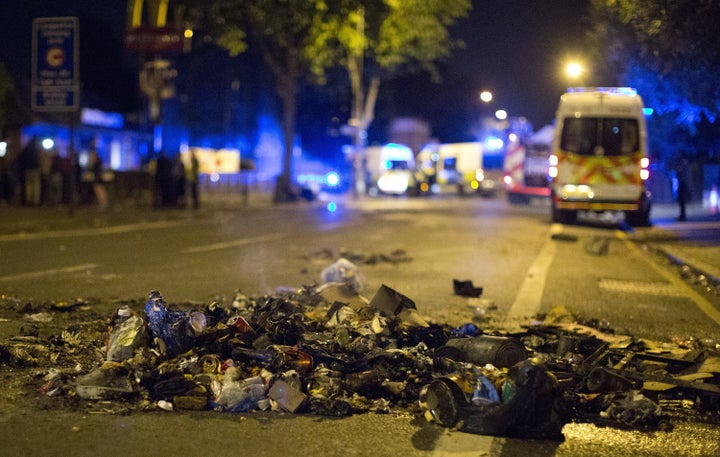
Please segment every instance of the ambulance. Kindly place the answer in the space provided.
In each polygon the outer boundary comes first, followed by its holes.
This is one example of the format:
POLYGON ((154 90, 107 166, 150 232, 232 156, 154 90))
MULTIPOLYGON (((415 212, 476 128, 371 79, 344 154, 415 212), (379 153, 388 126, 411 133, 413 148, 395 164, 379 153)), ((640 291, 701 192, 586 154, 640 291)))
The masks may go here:
POLYGON ((521 141, 517 135, 511 138, 507 147, 503 163, 504 181, 509 203, 527 203, 536 197, 546 199, 550 197, 550 189, 548 179, 548 160, 552 146, 555 130, 554 125, 548 125, 521 141))
POLYGON ((650 197, 646 184, 649 175, 647 151, 647 134, 642 99, 633 88, 621 87, 592 88, 571 88, 561 96, 556 115, 556 128, 551 155, 548 160, 548 173, 551 184, 552 218, 554 222, 573 223, 580 214, 590 218, 607 215, 618 216, 614 221, 624 220, 631 225, 640 226, 649 225, 650 197))
POLYGON ((365 163, 366 185, 369 195, 376 196, 380 194, 397 195, 405 195, 412 194, 417 186, 414 174, 415 162, 413 151, 407 146, 394 143, 389 143, 382 146, 370 146, 365 149, 365 163))

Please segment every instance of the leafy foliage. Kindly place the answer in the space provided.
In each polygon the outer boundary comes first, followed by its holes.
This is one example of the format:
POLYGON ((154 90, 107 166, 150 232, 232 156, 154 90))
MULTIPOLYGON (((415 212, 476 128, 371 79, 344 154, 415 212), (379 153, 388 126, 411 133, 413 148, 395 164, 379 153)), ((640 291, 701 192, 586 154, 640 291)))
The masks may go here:
POLYGON ((650 126, 658 148, 672 154, 680 148, 697 155, 710 154, 718 151, 720 131, 720 46, 720 36, 717 32, 717 24, 720 19, 720 3, 715 0, 648 0, 641 2, 629 0, 592 0, 593 29, 592 33, 601 54, 606 58, 609 73, 620 75, 620 83, 636 87, 648 106, 653 108, 658 119, 655 124, 663 128, 653 129, 653 121, 650 126))
POLYGON ((187 17, 211 39, 234 55, 244 52, 250 46, 256 46, 261 50, 264 60, 274 75, 277 92, 283 102, 283 129, 285 140, 284 175, 289 179, 297 95, 300 79, 311 76, 315 82, 325 84, 328 71, 340 68, 347 69, 353 94, 354 113, 358 113, 363 102, 363 76, 372 64, 374 70, 374 88, 378 83, 377 74, 381 70, 390 73, 413 67, 436 73, 434 61, 449 56, 453 47, 459 44, 451 40, 447 28, 455 19, 465 16, 472 5, 469 0, 178 0, 187 10, 187 17))

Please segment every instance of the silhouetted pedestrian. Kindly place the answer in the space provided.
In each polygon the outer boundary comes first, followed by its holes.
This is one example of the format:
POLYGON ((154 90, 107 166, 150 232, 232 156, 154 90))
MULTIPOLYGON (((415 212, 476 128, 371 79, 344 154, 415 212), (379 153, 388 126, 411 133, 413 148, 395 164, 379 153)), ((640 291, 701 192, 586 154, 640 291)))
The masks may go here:
POLYGON ((192 205, 193 209, 199 209, 199 161, 196 154, 194 150, 190 150, 190 165, 187 170, 187 181, 189 185, 192 201, 192 205))
POLYGON ((185 208, 186 178, 186 173, 185 166, 180 156, 179 155, 174 159, 173 170, 174 193, 175 205, 180 208, 185 208))
POLYGON ((96 149, 92 147, 88 159, 88 169, 92 174, 93 181, 92 182, 94 196, 99 209, 103 210, 107 209, 108 203, 108 198, 107 189, 103 180, 102 175, 103 173, 102 162, 96 149))
POLYGON ((169 206, 173 203, 174 195, 172 169, 172 163, 163 151, 160 151, 156 161, 155 172, 155 194, 154 205, 156 208, 169 206))
POLYGON ((41 193, 41 178, 39 166, 39 155, 40 141, 38 137, 33 137, 29 143, 21 150, 18 162, 18 170, 21 187, 22 204, 26 205, 35 206, 40 205, 41 193))
POLYGON ((678 221, 686 221, 687 217, 686 212, 686 206, 690 196, 689 193, 689 187, 690 175, 689 164, 685 153, 681 153, 674 169, 677 181, 677 201, 679 206, 680 212, 678 219, 678 221))

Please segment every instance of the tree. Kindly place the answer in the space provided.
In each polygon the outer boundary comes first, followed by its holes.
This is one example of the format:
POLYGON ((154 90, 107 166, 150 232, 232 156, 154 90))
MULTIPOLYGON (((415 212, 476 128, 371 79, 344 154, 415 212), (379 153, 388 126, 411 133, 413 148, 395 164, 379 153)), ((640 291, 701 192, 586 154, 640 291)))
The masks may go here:
POLYGON ((264 62, 274 75, 276 91, 282 103, 282 118, 281 122, 284 143, 283 170, 276 186, 274 201, 279 202, 291 200, 292 154, 297 103, 296 98, 299 80, 307 72, 307 64, 303 54, 317 10, 315 1, 276 0, 256 0, 252 2, 241 0, 181 0, 178 2, 189 7, 189 18, 210 34, 217 44, 228 50, 231 55, 237 55, 245 51, 250 44, 260 47, 264 62))
POLYGON ((718 151, 720 132, 720 60, 720 35, 716 30, 720 14, 720 4, 715 0, 650 0, 639 2, 628 0, 592 0, 591 11, 594 25, 593 37, 598 46, 598 53, 606 60, 608 74, 619 74, 619 83, 636 87, 648 106, 653 108, 656 116, 650 124, 652 142, 668 159, 683 149, 695 155, 710 154, 718 151))
POLYGON ((319 83, 325 83, 327 70, 339 66, 347 68, 353 95, 351 124, 356 126, 356 138, 361 138, 371 121, 380 78, 380 71, 369 79, 369 91, 364 89, 365 63, 369 61, 386 72, 414 69, 434 70, 433 61, 450 54, 453 45, 446 27, 457 18, 465 15, 470 7, 470 0, 258 0, 251 2, 240 0, 178 0, 189 7, 193 20, 211 32, 216 42, 234 55, 244 52, 248 46, 260 47, 265 63, 273 73, 277 93, 282 101, 282 127, 285 147, 282 173, 276 188, 275 201, 285 200, 291 195, 290 188, 293 143, 297 104, 296 98, 300 79, 310 75, 319 83))
POLYGON ((437 78, 435 62, 450 55, 454 46, 462 44, 451 39, 447 28, 457 19, 466 16, 471 6, 470 0, 383 0, 367 1, 347 0, 332 2, 321 2, 328 13, 310 30, 313 34, 306 52, 313 75, 320 81, 324 81, 326 70, 340 65, 346 69, 352 93, 351 118, 348 123, 353 132, 353 141, 356 150, 354 164, 356 184, 361 181, 359 175, 361 151, 364 145, 367 130, 374 117, 374 109, 381 79, 409 71, 426 70, 437 78))

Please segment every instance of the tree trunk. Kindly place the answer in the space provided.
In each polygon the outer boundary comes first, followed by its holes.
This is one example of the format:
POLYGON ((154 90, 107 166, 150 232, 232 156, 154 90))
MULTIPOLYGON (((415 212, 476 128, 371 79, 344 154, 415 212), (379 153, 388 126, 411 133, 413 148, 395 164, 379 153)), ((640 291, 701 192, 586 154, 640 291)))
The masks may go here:
POLYGON ((296 95, 299 70, 297 58, 292 51, 286 51, 283 57, 284 65, 278 66, 271 56, 266 56, 266 60, 270 65, 276 79, 276 89, 282 103, 282 116, 281 127, 283 136, 284 150, 281 175, 277 179, 273 199, 273 203, 280 203, 296 201, 298 197, 292 186, 292 163, 297 104, 296 95))
POLYGON ((352 114, 353 118, 351 124, 355 129, 353 140, 354 151, 352 160, 354 180, 353 195, 356 198, 365 193, 365 151, 367 134, 367 130, 374 118, 374 112, 380 81, 377 77, 372 78, 366 95, 362 82, 361 65, 357 64, 353 59, 349 59, 348 71, 350 76, 353 98, 352 114))
POLYGON ((281 126, 283 135, 284 145, 283 162, 282 171, 277 181, 274 194, 274 203, 279 203, 295 201, 297 197, 292 185, 292 171, 293 137, 294 139, 296 113, 295 84, 288 84, 293 87, 286 87, 281 90, 282 108, 283 109, 281 126))

